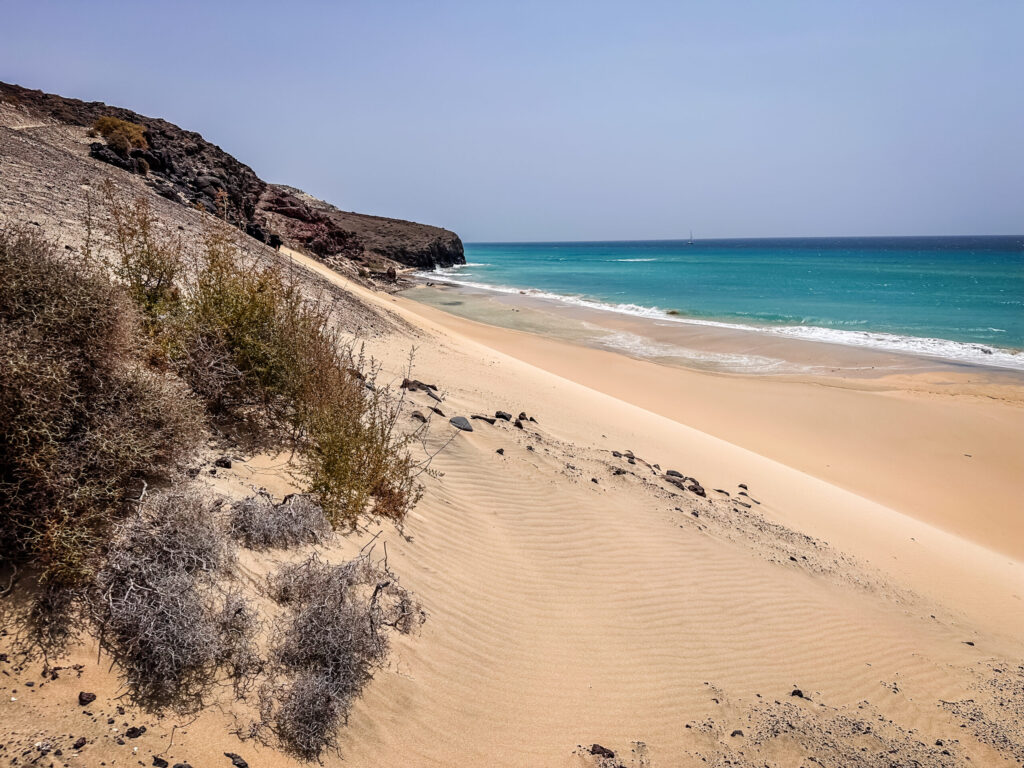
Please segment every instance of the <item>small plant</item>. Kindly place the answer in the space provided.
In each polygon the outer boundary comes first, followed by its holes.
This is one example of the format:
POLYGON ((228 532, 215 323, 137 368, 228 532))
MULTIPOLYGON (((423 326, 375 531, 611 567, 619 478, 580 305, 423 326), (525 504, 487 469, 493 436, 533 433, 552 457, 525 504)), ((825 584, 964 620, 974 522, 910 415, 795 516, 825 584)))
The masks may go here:
POLYGON ((90 135, 94 136, 98 135, 103 137, 107 142, 109 146, 122 156, 127 156, 131 149, 146 149, 148 144, 145 138, 145 126, 134 123, 110 116, 102 116, 95 121, 90 131, 90 135))
POLYGON ((287 548, 323 541, 331 529, 321 507, 306 496, 299 494, 289 495, 281 504, 275 504, 268 494, 260 493, 237 502, 231 506, 229 521, 231 535, 249 549, 287 548))

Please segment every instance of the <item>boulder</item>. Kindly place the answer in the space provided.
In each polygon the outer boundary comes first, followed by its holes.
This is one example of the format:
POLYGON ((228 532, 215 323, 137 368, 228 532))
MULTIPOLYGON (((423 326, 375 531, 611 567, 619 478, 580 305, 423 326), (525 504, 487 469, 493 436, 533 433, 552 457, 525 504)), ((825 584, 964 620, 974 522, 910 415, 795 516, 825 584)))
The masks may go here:
POLYGON ((85 706, 95 701, 97 697, 95 693, 81 691, 78 696, 78 702, 80 706, 85 706))
POLYGON ((501 419, 505 421, 511 421, 513 416, 509 413, 500 410, 495 412, 495 419, 501 419))
POLYGON ((676 470, 671 469, 666 471, 665 475, 672 477, 680 478, 684 478, 684 475, 676 470))
POLYGON ((519 429, 524 429, 524 424, 523 426, 522 420, 518 419, 514 422, 514 426, 519 429))

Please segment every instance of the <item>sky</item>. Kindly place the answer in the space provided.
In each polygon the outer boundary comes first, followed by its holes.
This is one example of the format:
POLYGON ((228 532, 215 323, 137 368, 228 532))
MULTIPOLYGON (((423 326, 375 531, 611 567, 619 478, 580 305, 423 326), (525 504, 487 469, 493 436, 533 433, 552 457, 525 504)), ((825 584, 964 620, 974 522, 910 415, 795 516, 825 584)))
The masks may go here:
POLYGON ((73 97, 116 104, 196 130, 253 168, 264 179, 301 188, 342 208, 445 226, 472 241, 646 239, 720 237, 958 234, 1021 234, 1024 224, 1024 1, 850 0, 677 2, 485 2, 301 2, 149 2, 0 0, 0 80, 73 97))

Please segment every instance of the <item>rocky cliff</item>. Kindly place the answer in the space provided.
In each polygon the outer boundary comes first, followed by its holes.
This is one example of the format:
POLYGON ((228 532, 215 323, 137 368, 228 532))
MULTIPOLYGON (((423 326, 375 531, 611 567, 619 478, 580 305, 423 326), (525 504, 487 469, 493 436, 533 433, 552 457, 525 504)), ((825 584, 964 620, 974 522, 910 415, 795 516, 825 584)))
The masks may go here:
POLYGON ((185 205, 195 205, 225 216, 252 237, 274 245, 282 243, 311 252, 327 262, 350 261, 376 269, 394 263, 426 269, 465 263, 462 242, 453 231, 406 221, 346 212, 293 188, 266 183, 252 169, 200 135, 158 118, 153 118, 99 102, 86 102, 0 82, 0 99, 44 120, 90 128, 99 117, 108 116, 144 126, 146 146, 122 151, 98 138, 90 147, 92 157, 145 178, 147 184, 163 197, 185 205))

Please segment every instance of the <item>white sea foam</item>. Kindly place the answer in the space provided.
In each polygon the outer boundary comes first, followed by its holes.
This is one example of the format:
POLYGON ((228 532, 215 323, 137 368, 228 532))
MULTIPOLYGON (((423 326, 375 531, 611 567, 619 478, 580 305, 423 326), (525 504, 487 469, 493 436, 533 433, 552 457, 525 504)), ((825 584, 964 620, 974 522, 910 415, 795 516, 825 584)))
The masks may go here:
POLYGON ((654 262, 659 260, 656 258, 626 258, 622 259, 615 259, 610 261, 623 263, 642 262, 654 262))
POLYGON ((740 373, 805 373, 813 371, 814 367, 793 363, 780 359, 765 356, 703 351, 681 346, 657 342, 629 332, 614 332, 602 336, 596 341, 599 345, 637 357, 678 359, 704 366, 740 373))
POLYGON ((420 272, 421 277, 437 282, 506 294, 521 294, 591 309, 653 319, 665 322, 740 330, 812 341, 873 349, 895 353, 938 358, 956 363, 994 367, 1024 371, 1024 352, 984 344, 870 331, 838 329, 807 325, 770 326, 725 322, 667 314, 665 309, 628 303, 613 304, 579 296, 561 294, 534 289, 524 289, 494 285, 458 278, 461 267, 453 267, 430 272, 420 272))

